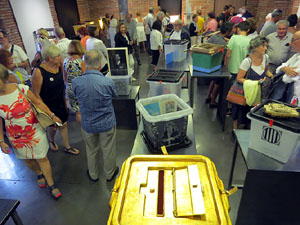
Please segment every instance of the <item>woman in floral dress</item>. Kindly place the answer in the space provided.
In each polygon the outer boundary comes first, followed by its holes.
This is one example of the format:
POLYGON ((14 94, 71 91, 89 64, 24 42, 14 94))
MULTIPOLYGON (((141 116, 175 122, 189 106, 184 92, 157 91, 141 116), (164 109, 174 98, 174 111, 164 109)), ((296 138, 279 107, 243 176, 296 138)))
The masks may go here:
POLYGON ((66 78, 67 84, 67 96, 68 98, 73 111, 76 113, 76 120, 80 125, 81 117, 78 102, 76 101, 72 88, 72 80, 77 77, 83 75, 86 69, 84 61, 82 59, 83 54, 84 55, 85 51, 84 47, 82 45, 79 40, 74 40, 69 44, 68 53, 70 57, 65 59, 64 62, 64 74, 66 78))
MULTIPOLYGON (((45 187, 47 182, 50 191, 53 197, 57 199, 61 196, 61 192, 59 190, 54 184, 52 176, 52 172, 50 163, 47 157, 47 152, 49 147, 45 131, 40 125, 33 112, 29 103, 24 96, 25 95, 36 105, 50 116, 54 122, 62 122, 59 118, 55 116, 43 102, 34 96, 34 94, 30 91, 28 86, 20 84, 11 84, 7 83, 9 74, 7 69, 2 65, 0 63, 0 116, 5 120, 6 134, 9 140, 17 158, 26 160, 26 165, 38 175, 38 183, 41 188, 45 187)), ((0 144, 1 150, 8 155, 10 151, 8 144, 4 141, 3 123, 1 118, 0 120, 0 144)))

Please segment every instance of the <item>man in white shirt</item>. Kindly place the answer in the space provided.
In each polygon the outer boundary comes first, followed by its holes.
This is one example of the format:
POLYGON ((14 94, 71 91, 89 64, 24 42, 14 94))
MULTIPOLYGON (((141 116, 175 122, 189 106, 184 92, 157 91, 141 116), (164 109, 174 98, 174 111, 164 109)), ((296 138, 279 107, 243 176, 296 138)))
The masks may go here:
POLYGON ((9 42, 8 38, 8 34, 5 30, 0 30, 0 47, 5 49, 9 51, 12 55, 13 59, 13 72, 18 75, 22 83, 27 84, 25 85, 31 86, 31 83, 26 68, 29 67, 28 58, 28 57, 22 48, 16 45, 9 42))
POLYGON ((272 33, 267 36, 266 38, 267 38, 269 42, 268 43, 267 55, 269 56, 270 60, 269 68, 271 73, 275 72, 277 67, 287 60, 290 48, 289 44, 291 41, 293 34, 287 32, 289 26, 289 22, 285 20, 281 20, 277 22, 277 32, 272 33))
POLYGON ((154 10, 151 6, 149 9, 149 13, 148 14, 145 18, 145 31, 147 40, 146 45, 147 50, 148 54, 152 55, 151 54, 150 43, 150 35, 152 30, 152 26, 154 21, 154 10))
POLYGON ((59 47, 62 53, 63 60, 64 59, 65 59, 69 56, 67 52, 68 52, 68 48, 71 41, 71 40, 67 39, 62 27, 56 27, 54 31, 55 35, 58 40, 57 47, 59 47))
POLYGON ((183 24, 182 20, 179 19, 174 22, 174 29, 170 34, 170 38, 168 39, 173 40, 187 40, 189 41, 188 48, 190 48, 191 43, 189 34, 183 29, 183 24))
POLYGON ((277 68, 276 73, 283 72, 284 74, 283 78, 282 79, 284 83, 288 84, 295 83, 292 86, 288 85, 288 87, 282 86, 278 87, 277 90, 274 90, 270 99, 281 100, 282 95, 287 97, 283 100, 286 102, 290 103, 294 103, 300 105, 300 71, 300 31, 297 31, 293 36, 291 40, 291 44, 290 44, 292 48, 296 53, 287 62, 283 63, 282 64, 281 66, 277 68))
POLYGON ((91 38, 88 39, 86 43, 86 49, 87 51, 92 50, 96 50, 100 53, 101 57, 101 67, 100 72, 104 75, 106 75, 108 73, 107 56, 107 51, 106 47, 102 41, 95 37, 99 35, 99 31, 96 26, 88 26, 87 28, 88 32, 91 37, 91 38))

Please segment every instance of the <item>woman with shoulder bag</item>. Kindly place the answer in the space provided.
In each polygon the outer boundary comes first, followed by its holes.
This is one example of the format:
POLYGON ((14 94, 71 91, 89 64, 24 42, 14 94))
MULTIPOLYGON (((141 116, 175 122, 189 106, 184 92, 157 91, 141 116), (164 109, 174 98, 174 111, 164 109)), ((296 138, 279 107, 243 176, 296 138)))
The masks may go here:
MULTIPOLYGON (((54 185, 51 166, 47 156, 47 154, 49 147, 45 131, 39 123, 35 116, 30 104, 27 100, 25 96, 52 118, 54 122, 61 123, 61 120, 53 114, 46 105, 31 92, 28 86, 20 84, 9 84, 8 79, 9 75, 8 71, 4 66, 0 64, 0 115, 5 121, 6 134, 9 140, 17 158, 21 159, 25 159, 27 166, 37 174, 38 182, 39 186, 42 188, 46 187, 46 181, 52 196, 52 197, 56 199, 60 198, 61 194, 60 190, 54 185)), ((8 145, 4 139, 4 133, 2 127, 2 119, 0 119, 0 146, 2 151, 6 154, 10 154, 10 150, 8 145)))
MULTIPOLYGON (((35 68, 32 78, 32 89, 33 93, 47 105, 52 112, 60 118, 62 122, 62 126, 59 128, 65 147, 64 152, 74 155, 78 155, 80 153, 78 149, 71 147, 69 143, 68 130, 67 126, 68 114, 65 97, 65 90, 62 67, 62 58, 60 49, 56 46, 50 45, 42 49, 42 56, 43 60, 39 67, 35 68)), ((48 130, 49 141, 50 145, 50 149, 54 151, 58 151, 59 149, 58 145, 55 143, 54 138, 58 127, 51 126, 50 126, 48 130)))
POLYGON ((267 44, 268 42, 266 38, 259 36, 250 41, 249 48, 250 53, 248 57, 243 60, 240 66, 237 76, 237 83, 243 84, 243 88, 245 93, 246 99, 246 104, 233 102, 232 107, 232 114, 231 114, 233 121, 233 129, 238 129, 239 124, 245 124, 246 128, 250 128, 250 120, 246 116, 249 111, 253 105, 250 101, 250 97, 247 99, 249 95, 249 91, 251 97, 257 98, 251 101, 261 101, 261 84, 266 80, 266 76, 272 78, 273 74, 269 70, 268 63, 269 65, 269 57, 265 54, 267 49, 267 44), (254 90, 250 90, 256 88, 257 90, 256 94, 259 94, 259 96, 252 96, 251 95, 255 95, 254 90))

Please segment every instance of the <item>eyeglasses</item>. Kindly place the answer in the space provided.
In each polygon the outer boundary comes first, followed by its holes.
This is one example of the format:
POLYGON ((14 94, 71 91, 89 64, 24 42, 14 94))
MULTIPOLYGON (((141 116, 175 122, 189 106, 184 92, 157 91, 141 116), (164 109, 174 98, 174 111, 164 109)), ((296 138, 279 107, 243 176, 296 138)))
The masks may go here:
POLYGON ((300 38, 295 38, 297 39, 292 38, 291 41, 292 42, 294 42, 300 39, 300 38))

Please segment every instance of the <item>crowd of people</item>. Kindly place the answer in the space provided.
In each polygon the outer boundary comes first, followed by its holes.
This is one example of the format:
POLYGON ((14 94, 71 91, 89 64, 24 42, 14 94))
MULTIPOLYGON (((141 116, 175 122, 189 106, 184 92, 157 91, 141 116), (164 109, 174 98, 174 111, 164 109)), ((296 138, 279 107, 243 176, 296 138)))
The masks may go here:
MULTIPOLYGON (((243 125, 249 129, 250 121, 245 117, 251 107, 263 98, 271 98, 300 106, 300 81, 299 77, 300 67, 300 31, 295 30, 298 20, 297 15, 290 15, 286 20, 282 20, 282 10, 278 9, 267 15, 265 23, 258 27, 255 19, 245 7, 240 8, 236 15, 234 5, 225 6, 221 14, 217 18, 214 12, 208 13, 207 18, 203 17, 200 9, 192 16, 192 20, 187 29, 184 28, 183 21, 178 19, 172 24, 167 12, 163 9, 154 15, 154 9, 150 8, 148 14, 143 18, 138 11, 135 19, 128 13, 124 22, 119 22, 109 14, 105 15, 104 21, 105 29, 100 30, 94 25, 79 28, 78 33, 80 40, 69 40, 60 26, 55 28, 56 43, 50 42, 48 31, 42 28, 37 30, 36 46, 37 51, 30 65, 27 56, 22 48, 10 42, 6 31, 0 29, 0 117, 0 145, 3 152, 9 154, 9 146, 3 136, 6 135, 18 158, 26 160, 26 165, 36 173, 38 183, 41 188, 48 186, 52 196, 57 200, 62 194, 53 182, 50 162, 46 156, 49 148, 56 153, 60 149, 54 139, 57 129, 61 135, 65 152, 74 155, 80 154, 80 150, 70 145, 67 124, 70 109, 76 114, 76 121, 80 126, 83 139, 85 143, 88 165, 87 176, 93 181, 99 181, 99 151, 103 151, 105 176, 108 182, 114 179, 120 170, 116 165, 116 120, 112 103, 112 98, 118 95, 112 80, 104 75, 108 74, 107 47, 124 47, 128 49, 130 69, 134 70, 135 59, 141 65, 139 54, 141 47, 150 55, 155 69, 160 55, 163 49, 163 41, 166 36, 171 40, 189 40, 188 48, 204 40, 211 43, 227 46, 224 55, 224 65, 232 75, 232 81, 241 84, 254 95, 258 84, 263 94, 257 102, 248 100, 246 105, 232 102, 230 111, 233 121, 233 128, 236 129, 243 125), (45 130, 40 125, 31 108, 31 103, 35 104, 53 120, 54 124, 45 130), (277 79, 272 88, 266 82, 272 80, 277 79), (32 72, 27 69, 31 64, 32 72), (4 121, 6 130, 2 129, 4 121), (32 73, 32 80, 28 75, 32 73)), ((220 78, 210 82, 206 103, 216 108, 220 78)))

